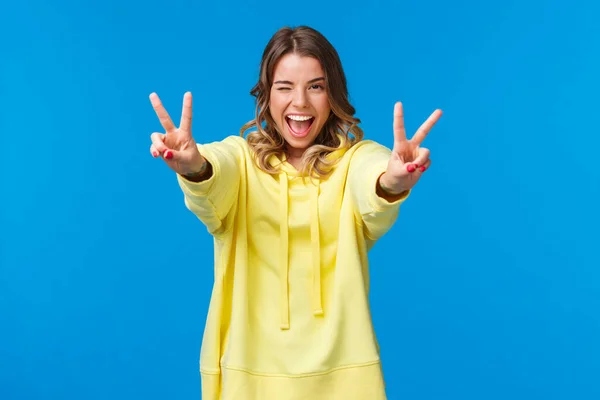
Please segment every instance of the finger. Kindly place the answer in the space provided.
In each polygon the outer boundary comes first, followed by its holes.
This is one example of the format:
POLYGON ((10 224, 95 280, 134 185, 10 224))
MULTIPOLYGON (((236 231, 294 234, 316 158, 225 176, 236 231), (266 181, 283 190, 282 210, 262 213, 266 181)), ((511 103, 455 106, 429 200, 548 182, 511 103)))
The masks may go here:
POLYGON ((155 158, 158 157, 160 153, 159 152, 154 145, 151 145, 150 147, 150 151, 151 155, 155 158))
POLYGON ((406 140, 402 103, 398 101, 395 105, 394 110, 393 130, 394 132, 394 143, 396 144, 406 140))
POLYGON ((150 137, 151 137, 152 145, 156 151, 158 151, 159 154, 163 154, 169 148, 165 145, 164 141, 166 137, 166 135, 161 133, 155 132, 156 133, 152 133, 150 137))
POLYGON ((418 167, 419 167, 425 164, 429 158, 430 154, 430 150, 426 148, 419 148, 418 150, 418 154, 414 161, 412 162, 418 167))
POLYGON ((180 130, 187 134, 191 134, 192 122, 192 94, 188 91, 184 96, 182 113, 181 118, 180 126, 180 130))
POLYGON ((424 164, 419 167, 419 171, 422 173, 426 171, 430 167, 431 163, 431 159, 428 159, 424 164))
POLYGON ((430 159, 429 159, 422 165, 418 166, 415 164, 407 164, 407 169, 412 178, 418 181, 422 175, 429 167, 431 163, 430 159))
POLYGON ((431 129, 440 118, 442 114, 442 110, 436 109, 429 117, 419 128, 411 140, 412 141, 419 145, 421 144, 431 129))
POLYGON ((165 109, 157 94, 153 92, 150 96, 150 100, 153 107, 158 117, 161 124, 166 132, 171 132, 175 130, 175 127, 169 115, 165 109))

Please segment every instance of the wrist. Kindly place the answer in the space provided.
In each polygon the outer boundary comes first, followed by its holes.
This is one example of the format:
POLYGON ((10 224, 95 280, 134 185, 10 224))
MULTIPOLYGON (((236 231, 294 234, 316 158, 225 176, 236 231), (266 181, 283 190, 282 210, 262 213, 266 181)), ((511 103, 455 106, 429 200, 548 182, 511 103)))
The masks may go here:
POLYGON ((400 187, 391 183, 387 182, 388 176, 385 171, 378 179, 377 189, 381 191, 381 192, 389 197, 395 197, 407 193, 408 189, 400 187))
POLYGON ((202 156, 200 165, 196 167, 188 169, 190 171, 181 174, 184 178, 193 182, 198 182, 204 179, 212 174, 212 167, 210 163, 202 156))

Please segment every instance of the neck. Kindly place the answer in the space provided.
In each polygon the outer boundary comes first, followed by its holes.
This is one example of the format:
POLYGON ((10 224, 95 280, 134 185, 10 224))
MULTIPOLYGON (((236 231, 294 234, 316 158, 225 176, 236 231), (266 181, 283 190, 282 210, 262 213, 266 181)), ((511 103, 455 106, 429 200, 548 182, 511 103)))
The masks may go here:
POLYGON ((291 148, 288 147, 286 150, 286 154, 287 162, 291 165, 297 170, 300 170, 302 166, 302 158, 304 151, 303 149, 299 149, 291 148))
POLYGON ((290 160, 301 160, 304 153, 305 149, 300 149, 287 147, 286 152, 286 157, 290 160))

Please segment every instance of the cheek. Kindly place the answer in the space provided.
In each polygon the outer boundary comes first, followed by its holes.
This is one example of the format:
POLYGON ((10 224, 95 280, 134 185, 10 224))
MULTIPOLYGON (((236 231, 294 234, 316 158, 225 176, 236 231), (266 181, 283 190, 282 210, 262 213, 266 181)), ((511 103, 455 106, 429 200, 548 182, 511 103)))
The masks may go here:
POLYGON ((269 103, 269 113, 271 117, 276 123, 280 123, 279 119, 281 114, 280 109, 276 101, 271 100, 269 103))
POLYGON ((328 117, 331 111, 329 102, 327 98, 321 100, 318 106, 318 111, 321 117, 325 119, 328 117))
POLYGON ((284 103, 280 96, 274 95, 272 95, 270 99, 269 106, 270 109, 272 113, 272 116, 274 120, 278 120, 280 119, 283 112, 284 107, 284 103))

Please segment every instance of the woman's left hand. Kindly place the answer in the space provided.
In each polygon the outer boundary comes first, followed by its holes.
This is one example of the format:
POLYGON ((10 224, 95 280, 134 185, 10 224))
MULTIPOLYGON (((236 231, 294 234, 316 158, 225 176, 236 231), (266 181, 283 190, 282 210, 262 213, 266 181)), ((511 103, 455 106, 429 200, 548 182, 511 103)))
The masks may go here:
POLYGON ((386 172, 380 177, 379 183, 383 190, 389 194, 399 194, 411 189, 418 181, 425 170, 431 165, 430 155, 430 151, 426 148, 420 146, 423 141, 431 129, 441 116, 443 111, 437 109, 430 116, 419 128, 411 139, 407 140, 405 130, 402 103, 395 103, 393 127, 394 135, 394 144, 390 160, 388 164, 386 172))

